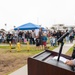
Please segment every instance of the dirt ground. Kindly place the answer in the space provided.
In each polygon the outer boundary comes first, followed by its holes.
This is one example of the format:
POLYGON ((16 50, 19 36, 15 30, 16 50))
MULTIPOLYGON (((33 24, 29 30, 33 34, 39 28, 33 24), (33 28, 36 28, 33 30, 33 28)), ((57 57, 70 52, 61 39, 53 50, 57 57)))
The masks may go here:
MULTIPOLYGON (((20 52, 18 52, 14 50, 13 49, 11 53, 10 50, 6 49, 8 48, 6 46, 5 49, 1 49, 0 47, 0 75, 7 75, 18 69, 23 66, 27 63, 27 58, 35 54, 40 52, 40 50, 35 50, 35 47, 33 47, 33 49, 28 52, 29 51, 23 50, 20 52)), ((67 55, 69 54, 70 55, 69 53, 71 52, 68 52, 67 55)), ((23 47, 23 46, 22 45, 22 47, 23 47)))
POLYGON ((9 52, 5 53, 0 53, 0 75, 7 75, 12 72, 23 66, 27 63, 27 59, 29 56, 30 55, 26 55, 23 53, 18 54, 20 53, 14 53, 9 52))
POLYGON ((7 75, 15 71, 25 65, 26 65, 27 61, 27 58, 36 54, 42 51, 43 50, 39 50, 35 47, 37 46, 32 46, 31 44, 30 49, 28 52, 26 45, 21 46, 21 51, 17 51, 16 47, 14 46, 13 45, 11 50, 9 46, 10 45, 6 45, 2 44, 4 45, 0 46, 0 75, 7 75), (10 53, 10 51, 11 51, 11 52, 10 53))

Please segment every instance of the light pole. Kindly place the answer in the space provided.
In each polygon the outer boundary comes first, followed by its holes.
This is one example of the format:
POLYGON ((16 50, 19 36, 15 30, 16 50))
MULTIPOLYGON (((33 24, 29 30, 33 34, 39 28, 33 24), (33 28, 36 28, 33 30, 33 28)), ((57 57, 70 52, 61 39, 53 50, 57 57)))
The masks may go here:
POLYGON ((5 31, 7 31, 6 28, 7 24, 5 22, 5 31))
POLYGON ((14 30, 15 28, 17 26, 14 26, 14 30))

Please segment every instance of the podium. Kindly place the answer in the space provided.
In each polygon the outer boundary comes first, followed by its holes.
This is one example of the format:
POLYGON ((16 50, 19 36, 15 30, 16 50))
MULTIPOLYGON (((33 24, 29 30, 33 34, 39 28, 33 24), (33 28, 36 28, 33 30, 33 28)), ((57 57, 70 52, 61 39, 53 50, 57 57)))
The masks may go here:
MULTIPOLYGON (((74 67, 68 65, 63 63, 64 62, 59 61, 59 62, 56 60, 51 59, 55 56, 58 56, 58 54, 59 53, 48 50, 46 50, 32 57, 29 57, 28 60, 28 75, 75 75, 75 72, 74 67)), ((70 56, 69 56, 62 54, 60 55, 68 59, 70 59, 70 56)))

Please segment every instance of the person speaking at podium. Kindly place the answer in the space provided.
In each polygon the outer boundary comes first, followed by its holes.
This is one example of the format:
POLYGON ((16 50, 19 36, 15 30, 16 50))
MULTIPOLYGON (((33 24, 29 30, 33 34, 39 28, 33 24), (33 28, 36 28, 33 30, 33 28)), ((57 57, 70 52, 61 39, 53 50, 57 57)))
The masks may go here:
POLYGON ((73 59, 66 61, 66 64, 73 66, 75 66, 75 48, 74 46, 73 51, 71 58, 73 59))
POLYGON ((66 61, 66 64, 71 66, 75 66, 75 59, 71 60, 66 61))

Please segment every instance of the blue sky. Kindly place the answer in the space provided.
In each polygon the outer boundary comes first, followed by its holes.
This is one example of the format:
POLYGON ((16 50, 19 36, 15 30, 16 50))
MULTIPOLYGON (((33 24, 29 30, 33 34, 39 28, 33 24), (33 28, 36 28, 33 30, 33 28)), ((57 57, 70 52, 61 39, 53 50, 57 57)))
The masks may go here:
POLYGON ((29 22, 33 22, 32 23, 41 25, 45 27, 50 27, 54 24, 65 24, 66 26, 69 25, 75 25, 75 0, 0 0, 0 29, 3 28, 7 30, 9 30, 13 28, 15 25, 16 27, 29 22), (5 24, 6 22, 7 26, 5 28, 5 24))

